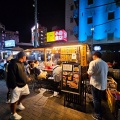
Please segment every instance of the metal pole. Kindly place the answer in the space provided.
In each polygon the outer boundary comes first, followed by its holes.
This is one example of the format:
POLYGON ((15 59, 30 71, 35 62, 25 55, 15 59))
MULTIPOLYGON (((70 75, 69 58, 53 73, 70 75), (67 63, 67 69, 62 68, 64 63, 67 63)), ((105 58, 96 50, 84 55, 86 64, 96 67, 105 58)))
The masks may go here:
POLYGON ((91 28, 92 33, 91 46, 91 54, 93 50, 93 39, 94 27, 91 28))
POLYGON ((34 47, 37 48, 38 37, 37 34, 37 0, 33 0, 35 1, 35 32, 34 43, 34 47))

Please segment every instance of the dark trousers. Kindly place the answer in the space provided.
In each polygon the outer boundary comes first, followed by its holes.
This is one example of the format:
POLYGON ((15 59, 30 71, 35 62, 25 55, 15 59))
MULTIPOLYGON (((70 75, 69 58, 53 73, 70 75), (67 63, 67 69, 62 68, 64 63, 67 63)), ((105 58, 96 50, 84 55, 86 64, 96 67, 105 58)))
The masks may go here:
POLYGON ((61 91, 60 86, 60 82, 54 82, 54 91, 59 92, 61 91))
POLYGON ((100 117, 102 117, 101 108, 102 92, 104 91, 100 90, 99 90, 93 86, 92 85, 92 89, 93 101, 95 114, 99 116, 100 117))

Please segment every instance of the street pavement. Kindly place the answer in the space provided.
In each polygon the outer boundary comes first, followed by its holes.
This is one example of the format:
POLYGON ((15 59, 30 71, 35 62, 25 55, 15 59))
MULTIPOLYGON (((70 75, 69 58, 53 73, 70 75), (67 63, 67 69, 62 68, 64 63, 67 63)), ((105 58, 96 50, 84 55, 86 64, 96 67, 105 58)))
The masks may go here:
MULTIPOLYGON (((31 94, 23 101, 23 105, 24 105, 26 109, 23 111, 18 111, 18 115, 19 113, 22 117, 22 119, 20 120, 93 120, 93 118, 91 116, 93 112, 93 106, 87 102, 86 114, 85 112, 82 112, 76 109, 77 108, 73 105, 67 104, 68 107, 64 107, 64 99, 63 95, 59 98, 55 97, 51 97, 53 93, 45 89, 41 89, 40 92, 41 93, 36 93, 32 90, 31 89, 31 94)), ((9 104, 5 103, 6 99, 6 94, 7 90, 6 85, 4 80, 0 80, 0 120, 9 120, 10 112, 9 104)), ((103 104, 103 120, 115 120, 115 119, 112 114, 111 114, 107 104, 108 103, 104 101, 103 104)), ((81 106, 76 106, 79 107, 83 107, 81 106)))

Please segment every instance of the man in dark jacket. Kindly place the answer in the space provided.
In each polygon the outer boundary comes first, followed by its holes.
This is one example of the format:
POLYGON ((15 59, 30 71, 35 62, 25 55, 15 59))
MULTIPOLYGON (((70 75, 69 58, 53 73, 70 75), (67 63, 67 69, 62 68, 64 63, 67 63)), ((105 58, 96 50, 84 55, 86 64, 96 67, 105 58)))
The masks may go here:
POLYGON ((23 117, 19 115, 16 112, 16 108, 20 110, 24 110, 25 108, 22 104, 21 102, 26 96, 27 95, 30 93, 29 90, 27 83, 28 78, 27 78, 24 67, 24 64, 23 64, 26 60, 26 56, 24 52, 19 52, 17 56, 19 58, 15 59, 12 59, 9 64, 8 67, 7 82, 7 84, 8 88, 12 90, 11 97, 11 104, 10 106, 12 114, 11 113, 10 119, 14 120, 19 119, 19 120, 23 117))

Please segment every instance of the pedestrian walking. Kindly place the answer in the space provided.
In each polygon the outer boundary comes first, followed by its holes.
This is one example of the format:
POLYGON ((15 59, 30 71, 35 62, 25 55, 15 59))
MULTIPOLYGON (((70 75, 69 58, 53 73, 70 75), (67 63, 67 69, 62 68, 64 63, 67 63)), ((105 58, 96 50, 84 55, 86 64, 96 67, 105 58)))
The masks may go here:
POLYGON ((13 120, 18 120, 19 118, 19 120, 23 117, 19 115, 18 115, 16 111, 16 109, 23 110, 26 108, 22 105, 22 101, 30 92, 27 84, 28 78, 25 72, 24 65, 25 60, 26 62, 26 56, 24 52, 19 52, 17 56, 17 59, 12 59, 9 64, 8 67, 7 81, 7 85, 10 90, 11 88, 12 93, 11 91, 11 99, 10 104, 11 102, 10 106, 11 112, 10 119, 13 120))
POLYGON ((93 55, 93 61, 90 62, 89 66, 88 73, 90 77, 90 84, 92 85, 92 89, 93 101, 95 114, 92 115, 92 117, 96 120, 101 120, 102 118, 101 102, 102 95, 103 91, 105 91, 107 87, 107 81, 108 67, 107 63, 101 59, 102 55, 100 52, 95 52, 93 55))

